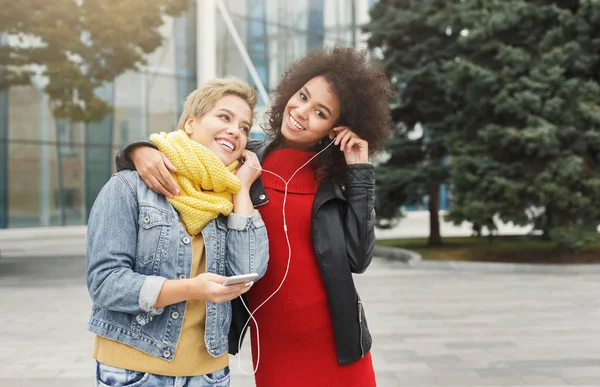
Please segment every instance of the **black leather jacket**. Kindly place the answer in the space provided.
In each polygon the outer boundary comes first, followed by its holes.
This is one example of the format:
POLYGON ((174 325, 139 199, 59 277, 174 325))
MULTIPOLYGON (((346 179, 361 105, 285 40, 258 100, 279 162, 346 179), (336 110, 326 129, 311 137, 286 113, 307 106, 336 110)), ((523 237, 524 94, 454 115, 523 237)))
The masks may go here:
MULTIPOLYGON (((341 186, 328 181, 321 181, 312 208, 312 233, 315 250, 327 294, 333 325, 338 361, 342 365, 350 364, 362 358, 370 350, 372 341, 368 328, 363 306, 354 284, 352 273, 363 273, 372 261, 375 240, 374 227, 375 222, 374 199, 374 167, 368 164, 347 165, 344 178, 345 184, 341 186)), ((233 316, 229 339, 229 354, 237 354, 240 335, 245 336, 246 330, 242 329, 250 316, 239 299, 232 300, 233 316)), ((148 141, 138 141, 128 145, 116 155, 117 170, 133 169, 133 163, 123 155, 133 147, 142 145, 155 146, 148 141)), ((264 204, 269 200, 261 181, 259 178, 251 187, 250 196, 256 208, 264 204)), ((249 140, 246 148, 255 153, 262 162, 267 144, 263 141, 249 140)))

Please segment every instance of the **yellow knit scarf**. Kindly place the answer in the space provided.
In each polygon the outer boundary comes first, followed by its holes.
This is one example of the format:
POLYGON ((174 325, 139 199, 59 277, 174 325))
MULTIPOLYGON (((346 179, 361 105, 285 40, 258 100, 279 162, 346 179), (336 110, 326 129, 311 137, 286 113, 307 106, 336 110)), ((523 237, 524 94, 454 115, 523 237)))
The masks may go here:
POLYGON ((170 133, 151 134, 150 139, 170 160, 177 169, 177 173, 171 173, 180 190, 180 195, 168 200, 178 212, 181 220, 189 234, 193 236, 198 234, 209 221, 221 214, 228 216, 233 210, 232 195, 239 192, 241 185, 239 178, 234 174, 237 165, 237 161, 227 166, 213 153, 206 147, 190 139, 186 132, 181 129, 170 133))

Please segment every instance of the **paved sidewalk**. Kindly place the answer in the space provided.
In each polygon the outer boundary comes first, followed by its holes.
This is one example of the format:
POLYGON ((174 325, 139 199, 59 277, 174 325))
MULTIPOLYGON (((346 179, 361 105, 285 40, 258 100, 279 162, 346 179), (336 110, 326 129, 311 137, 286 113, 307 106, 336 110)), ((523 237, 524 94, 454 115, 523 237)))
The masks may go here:
MULTIPOLYGON (((374 340, 373 356, 379 387, 408 386, 552 386, 577 385, 600 386, 600 298, 598 294, 600 274, 519 274, 462 272, 406 269, 396 262, 376 259, 367 273, 356 278, 364 302, 374 340)), ((93 338, 85 329, 90 306, 83 275, 85 268, 84 257, 44 258, 14 257, 0 260, 0 365, 0 387, 93 386, 94 363, 90 356, 93 338)), ((241 374, 236 358, 232 358, 232 387, 253 387, 252 378, 241 374)), ((243 353, 243 366, 246 371, 251 370, 247 348, 243 353)))
MULTIPOLYGON (((85 238, 86 226, 67 226, 63 227, 45 227, 0 229, 0 260, 3 256, 7 257, 74 256, 85 254, 85 238), (41 243, 31 243, 32 240, 41 241, 41 243)), ((416 237, 427 237, 429 230, 429 213, 426 211, 408 212, 395 227, 388 229, 376 229, 376 235, 378 239, 416 237)), ((445 212, 441 210, 441 232, 445 237, 454 236, 468 236, 472 234, 471 226, 466 222, 458 226, 444 221, 443 217, 445 212)), ((499 234, 523 234, 529 232, 529 228, 516 227, 498 222, 499 234)))
POLYGON ((67 226, 63 227, 48 227, 26 228, 0 229, 0 261, 4 258, 10 258, 19 257, 23 258, 40 257, 78 257, 85 256, 85 250, 86 226, 67 226))

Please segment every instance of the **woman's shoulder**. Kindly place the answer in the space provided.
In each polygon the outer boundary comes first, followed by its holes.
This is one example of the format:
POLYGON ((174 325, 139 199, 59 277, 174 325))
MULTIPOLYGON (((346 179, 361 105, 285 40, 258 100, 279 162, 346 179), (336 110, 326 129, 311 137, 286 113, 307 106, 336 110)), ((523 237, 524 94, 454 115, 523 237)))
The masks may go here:
POLYGON ((248 139, 246 147, 246 149, 257 154, 257 155, 261 160, 264 155, 265 149, 266 151, 267 144, 265 140, 253 139, 248 139))
POLYGON ((118 178, 120 180, 128 184, 133 188, 133 187, 137 186, 138 182, 142 180, 137 171, 135 170, 123 170, 113 174, 111 178, 112 179, 118 178))
POLYGON ((123 170, 113 174, 112 179, 117 179, 121 181, 123 185, 127 187, 135 197, 148 201, 158 201, 164 198, 164 195, 156 193, 149 188, 140 176, 137 171, 133 170, 123 170))

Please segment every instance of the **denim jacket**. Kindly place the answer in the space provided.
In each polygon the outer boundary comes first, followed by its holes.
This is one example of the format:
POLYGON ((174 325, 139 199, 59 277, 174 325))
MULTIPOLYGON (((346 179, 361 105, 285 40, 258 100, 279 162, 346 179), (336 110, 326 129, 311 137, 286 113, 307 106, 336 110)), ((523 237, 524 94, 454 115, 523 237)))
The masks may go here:
MULTIPOLYGON (((131 346, 156 357, 172 361, 176 352, 187 302, 182 302, 157 309, 153 307, 166 279, 182 279, 191 277, 192 251, 191 238, 180 221, 177 213, 164 196, 151 191, 135 171, 123 171, 114 175, 103 188, 96 199, 90 214, 87 235, 87 286, 93 305, 88 327, 91 332, 131 346)), ((265 274, 268 258, 268 243, 266 230, 260 214, 256 210, 251 217, 233 213, 228 217, 220 216, 208 223, 202 231, 205 245, 206 271, 227 276, 256 272, 260 277, 265 274)), ((205 340, 208 352, 214 357, 227 352, 229 331, 231 322, 231 304, 207 302, 205 340)))

